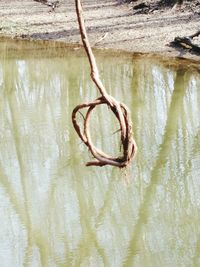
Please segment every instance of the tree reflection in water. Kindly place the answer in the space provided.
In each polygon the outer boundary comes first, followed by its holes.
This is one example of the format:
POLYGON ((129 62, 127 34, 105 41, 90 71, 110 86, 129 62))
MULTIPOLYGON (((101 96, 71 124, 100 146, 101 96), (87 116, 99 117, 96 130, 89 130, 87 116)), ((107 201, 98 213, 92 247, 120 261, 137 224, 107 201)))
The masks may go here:
MULTIPOLYGON (((87 168, 83 165, 88 159, 88 155, 76 136, 71 123, 71 110, 78 103, 97 97, 95 87, 90 83, 87 62, 80 53, 51 49, 36 49, 29 51, 30 47, 24 44, 14 55, 8 49, 12 44, 1 43, 0 68, 0 211, 1 224, 0 233, 0 259, 2 267, 19 266, 164 266, 199 266, 199 243, 200 229, 199 225, 200 185, 199 177, 200 155, 200 77, 198 72, 185 64, 169 66, 169 62, 162 63, 158 60, 141 57, 132 58, 131 56, 111 57, 107 55, 97 55, 103 80, 110 93, 131 107, 135 136, 139 148, 139 152, 128 173, 129 184, 125 183, 124 174, 112 167, 98 168, 87 168)), ((119 136, 111 133, 116 132, 114 118, 106 113, 106 121, 100 119, 104 116, 103 110, 99 110, 99 116, 94 116, 90 126, 96 129, 93 138, 98 146, 110 153, 116 154, 110 143, 117 144, 119 136), (102 128, 106 130, 105 135, 110 138, 103 139, 102 128)), ((120 148, 115 146, 118 153, 120 148)))

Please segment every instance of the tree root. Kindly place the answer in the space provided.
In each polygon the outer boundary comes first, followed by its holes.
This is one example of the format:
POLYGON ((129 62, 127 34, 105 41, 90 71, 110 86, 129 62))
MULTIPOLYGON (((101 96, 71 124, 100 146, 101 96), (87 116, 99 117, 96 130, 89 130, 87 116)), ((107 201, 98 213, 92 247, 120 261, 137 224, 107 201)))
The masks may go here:
POLYGON ((88 148, 95 159, 95 160, 87 163, 86 166, 99 166, 110 165, 115 166, 121 168, 126 167, 130 162, 136 152, 137 148, 136 144, 133 137, 132 128, 132 124, 129 111, 126 105, 117 101, 116 99, 107 93, 99 77, 99 74, 95 58, 91 49, 87 35, 82 14, 82 9, 81 5, 80 0, 75 0, 76 10, 79 26, 81 36, 84 48, 87 54, 91 69, 91 77, 100 92, 101 96, 95 100, 89 103, 84 103, 76 106, 72 113, 72 119, 73 125, 76 131, 80 138, 85 144, 88 148), (94 146, 91 139, 89 125, 89 120, 92 112, 95 107, 102 104, 106 104, 111 110, 114 114, 119 122, 121 135, 121 142, 123 150, 123 155, 120 157, 113 157, 104 153, 104 152, 94 146), (83 109, 87 109, 86 115, 83 119, 83 129, 81 129, 77 122, 77 113, 83 109))
POLYGON ((192 40, 193 38, 198 36, 200 35, 200 31, 198 31, 194 34, 186 37, 175 37, 174 41, 173 41, 169 44, 176 47, 180 47, 184 49, 191 50, 189 51, 193 52, 197 54, 200 54, 200 46, 197 45, 192 42, 192 40))

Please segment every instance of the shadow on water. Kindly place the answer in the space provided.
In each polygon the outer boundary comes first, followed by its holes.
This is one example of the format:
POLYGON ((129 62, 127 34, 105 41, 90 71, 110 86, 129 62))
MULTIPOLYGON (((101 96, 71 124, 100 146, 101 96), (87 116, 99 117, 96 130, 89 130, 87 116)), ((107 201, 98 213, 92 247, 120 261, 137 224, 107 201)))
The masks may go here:
MULTIPOLYGON (((117 169, 109 167, 101 168, 87 168, 83 165, 91 156, 75 134, 71 121, 71 110, 79 103, 86 102, 97 97, 97 91, 89 79, 89 66, 84 56, 72 50, 65 55, 61 49, 55 53, 55 48, 34 50, 31 54, 23 53, 21 47, 19 55, 10 52, 11 44, 1 42, 0 67, 0 212, 1 221, 0 238, 0 259, 2 267, 23 266, 184 266, 197 266, 199 262, 199 243, 200 229, 199 225, 200 185, 199 177, 200 153, 200 77, 198 72, 189 68, 187 64, 170 65, 154 59, 141 57, 97 55, 97 59, 104 84, 110 93, 128 105, 131 109, 135 136, 139 149, 138 155, 127 173, 128 184, 123 173, 117 169)), ((110 113, 100 109, 93 117, 90 125, 96 145, 110 153, 119 153, 118 136, 111 134, 116 130, 115 122, 110 113)), ((23 51, 31 51, 27 43, 23 51)))

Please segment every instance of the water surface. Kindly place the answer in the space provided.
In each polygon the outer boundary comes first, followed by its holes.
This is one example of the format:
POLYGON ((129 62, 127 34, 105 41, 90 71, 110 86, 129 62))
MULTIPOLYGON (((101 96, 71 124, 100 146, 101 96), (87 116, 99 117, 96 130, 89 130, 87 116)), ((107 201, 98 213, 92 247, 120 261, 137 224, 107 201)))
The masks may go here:
MULTIPOLYGON (((149 267, 200 266, 200 98, 200 75, 198 69, 189 63, 123 55, 96 54, 102 79, 108 91, 115 97, 128 105, 132 113, 134 133, 138 148, 138 155, 125 172, 112 167, 85 167, 85 163, 92 158, 86 147, 79 140, 72 126, 71 119, 71 112, 76 105, 96 98, 99 94, 89 78, 89 68, 85 55, 78 51, 62 49, 5 41, 0 43, 0 216, 1 220, 0 233, 0 262, 2 267, 17 267, 26 266, 37 267, 82 266, 87 267, 102 266, 115 267, 128 266, 149 267)), ((119 127, 109 110, 105 106, 94 111, 90 126, 95 145, 114 155, 120 152, 118 134, 113 134, 119 127)))

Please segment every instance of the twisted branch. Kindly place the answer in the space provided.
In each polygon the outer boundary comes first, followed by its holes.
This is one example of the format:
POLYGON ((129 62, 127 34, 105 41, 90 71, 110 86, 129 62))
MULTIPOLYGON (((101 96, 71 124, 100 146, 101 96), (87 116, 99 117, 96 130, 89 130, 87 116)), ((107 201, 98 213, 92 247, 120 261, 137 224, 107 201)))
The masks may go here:
POLYGON ((83 44, 85 50, 90 64, 91 72, 91 77, 93 81, 97 87, 101 95, 102 96, 89 103, 86 103, 76 106, 72 113, 72 121, 75 129, 81 140, 83 141, 90 151, 95 159, 95 160, 87 163, 86 166, 99 166, 110 165, 122 168, 127 166, 134 155, 137 149, 136 143, 133 138, 132 128, 132 124, 129 111, 126 105, 117 101, 115 98, 108 94, 106 90, 99 77, 99 74, 95 58, 91 48, 85 27, 82 8, 80 0, 75 0, 76 11, 81 37, 83 44), (121 142, 123 150, 123 155, 120 157, 113 157, 104 153, 104 152, 94 146, 91 139, 89 127, 89 122, 90 116, 92 112, 95 107, 104 104, 108 106, 114 114, 119 122, 121 135, 121 142), (82 131, 77 122, 77 113, 82 109, 87 109, 86 115, 84 119, 83 127, 82 131))

